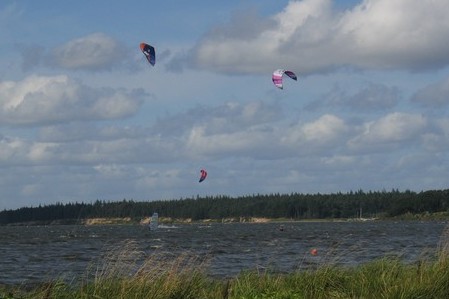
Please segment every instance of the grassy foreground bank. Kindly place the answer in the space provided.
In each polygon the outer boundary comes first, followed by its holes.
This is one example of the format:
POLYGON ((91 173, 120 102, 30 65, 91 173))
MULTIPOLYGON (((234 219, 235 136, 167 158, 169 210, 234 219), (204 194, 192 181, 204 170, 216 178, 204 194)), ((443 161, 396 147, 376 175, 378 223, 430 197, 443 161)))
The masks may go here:
POLYGON ((172 256, 165 254, 154 254, 142 260, 143 255, 132 242, 125 248, 121 247, 110 251, 98 265, 86 270, 85 276, 72 279, 65 277, 36 286, 0 287, 0 298, 46 299, 67 298, 80 299, 103 298, 107 299, 120 298, 124 299, 131 298, 175 299, 189 298, 194 299, 209 298, 213 299, 224 298, 290 299, 301 298, 449 298, 449 234, 446 228, 436 255, 432 260, 422 260, 411 264, 407 264, 396 258, 385 258, 354 267, 346 267, 331 265, 323 265, 313 270, 299 270, 293 273, 285 274, 276 273, 268 270, 260 271, 255 270, 244 272, 230 279, 218 279, 206 275, 207 259, 189 254, 178 256, 172 256))
POLYGON ((377 261, 352 269, 324 267, 314 271, 305 271, 283 275, 279 274, 250 272, 243 273, 232 279, 226 280, 214 280, 194 269, 179 269, 175 267, 163 273, 157 273, 150 269, 140 271, 132 276, 123 276, 109 275, 98 277, 92 282, 72 285, 58 280, 27 291, 17 288, 13 290, 6 290, 0 291, 0 298, 87 298, 183 298, 190 298, 194 299, 205 298, 215 299, 222 298, 327 298, 449 298, 449 259, 439 260, 433 263, 421 263, 414 265, 404 265, 399 261, 386 259, 377 261))

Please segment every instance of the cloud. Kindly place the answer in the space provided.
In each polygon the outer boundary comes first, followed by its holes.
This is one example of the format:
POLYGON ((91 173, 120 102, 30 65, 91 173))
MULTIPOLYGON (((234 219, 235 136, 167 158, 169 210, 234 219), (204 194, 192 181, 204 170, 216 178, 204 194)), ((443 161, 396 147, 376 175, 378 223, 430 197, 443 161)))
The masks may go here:
POLYGON ((269 133, 261 131, 256 128, 246 128, 237 132, 206 134, 204 127, 193 127, 187 141, 187 146, 190 156, 210 156, 214 157, 237 156, 258 157, 263 156, 262 149, 269 147, 271 147, 271 143, 275 143, 276 139, 269 133))
POLYGON ((447 149, 449 146, 449 118, 445 117, 443 118, 437 118, 433 120, 432 124, 432 130, 430 130, 423 135, 423 147, 427 150, 433 153, 440 153, 446 155, 447 149))
POLYGON ((268 140, 274 140, 271 135, 273 132, 273 125, 282 120, 283 113, 281 107, 277 104, 268 104, 261 101, 254 101, 244 104, 233 102, 228 102, 223 105, 215 107, 197 107, 185 113, 179 114, 157 122, 152 130, 155 133, 164 136, 171 134, 178 136, 186 142, 183 145, 186 155, 190 157, 212 156, 217 157, 228 154, 237 156, 241 155, 245 156, 258 153, 254 148, 269 147, 274 146, 268 140))
POLYGON ((61 67, 71 69, 94 69, 92 70, 107 68, 112 64, 119 60, 124 56, 125 52, 120 46, 118 42, 112 38, 102 33, 95 33, 84 37, 72 40, 61 46, 53 50, 53 56, 55 64, 61 67))
MULTIPOLYGON (((415 150, 431 153, 443 153, 449 143, 449 121, 445 118, 431 120, 421 115, 395 112, 376 119, 354 126, 336 115, 326 114, 307 122, 298 121, 294 124, 287 124, 276 118, 270 118, 262 122, 242 122, 240 126, 236 126, 231 122, 223 122, 219 127, 209 131, 201 119, 185 124, 182 129, 183 134, 173 131, 168 131, 163 134, 155 133, 154 127, 129 127, 68 124, 40 128, 37 140, 15 137, 1 136, 0 141, 1 164, 6 165, 89 165, 96 166, 113 165, 119 167, 137 163, 141 165, 174 165, 181 161, 207 161, 215 163, 232 159, 247 159, 253 161, 276 160, 283 164, 293 158, 310 160, 311 165, 319 163, 323 167, 350 164, 361 160, 357 156, 386 153, 391 157, 407 148, 412 154, 415 150)), ((172 122, 181 124, 185 114, 169 117, 172 122)), ((265 114, 264 109, 250 117, 254 119, 265 114)), ((246 109, 238 109, 236 115, 240 115, 246 109)), ((309 164, 300 163, 301 169, 309 164)))
POLYGON ((376 121, 368 122, 364 124, 360 134, 349 140, 348 144, 351 149, 375 152, 384 149, 390 149, 393 147, 400 147, 409 146, 414 143, 417 144, 425 130, 427 129, 428 123, 425 117, 421 115, 396 112, 387 115, 381 118, 376 121))
POLYGON ((282 108, 277 104, 271 104, 260 101, 254 101, 244 104, 233 102, 227 102, 221 105, 215 107, 197 106, 183 113, 161 119, 153 126, 152 130, 155 134, 164 135, 183 135, 193 127, 200 128, 204 134, 211 135, 219 133, 229 133, 243 130, 248 127, 276 121, 281 119, 283 115, 282 108))
POLYGON ((116 125, 99 126, 87 123, 69 122, 42 127, 38 132, 37 140, 3 137, 0 151, 10 164, 64 164, 85 165, 103 163, 131 164, 136 163, 172 163, 188 158, 195 160, 202 159, 224 160, 233 157, 249 157, 253 159, 278 159, 310 153, 317 155, 323 151, 327 151, 346 138, 349 130, 344 121, 333 115, 325 115, 309 123, 301 123, 285 128, 283 124, 282 112, 279 107, 259 102, 251 102, 244 105, 228 103, 224 106, 205 108, 191 118, 182 113, 159 121, 149 128, 131 127, 124 128, 116 125), (159 129, 170 123, 175 125, 162 132, 159 129))
POLYGON ((4 166, 31 166, 36 165, 45 166, 68 165, 83 166, 115 163, 124 165, 138 163, 173 163, 186 156, 185 148, 180 140, 169 138, 163 140, 156 136, 137 136, 128 138, 119 136, 114 138, 106 139, 102 138, 102 131, 98 130, 99 139, 94 139, 95 134, 90 135, 92 139, 70 140, 55 140, 51 141, 41 140, 34 140, 22 138, 5 136, 0 139, 0 164, 4 166))
POLYGON ((400 96, 399 88, 395 87, 390 87, 380 84, 370 84, 370 85, 344 100, 343 101, 347 106, 357 111, 371 112, 378 110, 387 110, 392 108, 398 104, 400 96))
POLYGON ((12 125, 38 125, 56 123, 62 123, 79 120, 97 120, 118 119, 128 117, 136 113, 142 104, 146 95, 143 90, 137 89, 129 91, 124 89, 102 88, 92 88, 71 79, 65 75, 57 76, 30 76, 21 81, 8 81, 0 82, 0 123, 12 125))
POLYGON ((306 123, 299 123, 287 129, 281 138, 281 145, 292 149, 298 153, 305 153, 314 155, 321 154, 331 148, 336 150, 346 138, 345 136, 350 132, 350 128, 347 125, 344 120, 334 115, 326 114, 321 116, 316 120, 306 123))
POLYGON ((197 68, 226 73, 266 73, 278 67, 288 67, 304 74, 321 72, 347 66, 365 69, 389 69, 422 70, 445 67, 449 64, 449 22, 445 15, 449 8, 449 3, 445 0, 436 0, 429 3, 418 0, 366 0, 349 10, 342 12, 334 11, 331 0, 305 0, 301 1, 290 1, 283 11, 264 20, 258 18, 256 23, 246 22, 244 14, 236 17, 229 23, 213 29, 200 40, 189 52, 186 64, 197 68), (234 32, 244 32, 233 36, 234 32))
POLYGON ((276 22, 271 19, 265 19, 258 15, 257 11, 253 8, 249 8, 247 11, 242 10, 238 11, 233 14, 228 24, 222 25, 214 28, 209 32, 207 34, 205 38, 210 38, 212 39, 216 37, 227 38, 231 38, 243 41, 245 40, 257 38, 261 31, 271 30, 276 26, 276 22))
POLYGON ((371 83, 350 94, 344 89, 338 86, 336 86, 331 90, 322 96, 322 98, 312 102, 305 106, 307 110, 314 110, 325 107, 327 109, 330 107, 335 108, 338 110, 343 110, 345 109, 357 112, 373 113, 375 111, 385 111, 394 108, 399 102, 401 95, 398 87, 392 87, 376 83, 371 83))
MULTIPOLYGON (((101 32, 97 32, 71 40, 63 44, 51 49, 46 48, 42 45, 31 45, 21 44, 17 46, 23 57, 22 68, 25 70, 29 70, 41 64, 47 67, 71 70, 98 71, 110 70, 116 68, 125 68, 129 69, 138 68, 137 64, 134 57, 126 46, 116 39, 101 32)), ((137 50, 132 52, 137 54, 137 50)))
POLYGON ((440 82, 432 84, 426 87, 419 90, 411 97, 411 101, 419 104, 426 107, 441 108, 449 105, 449 78, 440 82))
POLYGON ((2 166, 7 165, 11 163, 20 163, 22 158, 25 154, 24 149, 28 147, 27 142, 18 138, 14 137, 2 136, 0 134, 0 162, 2 166))
POLYGON ((117 125, 102 125, 92 122, 69 122, 67 123, 49 125, 41 127, 37 136, 40 141, 49 142, 62 142, 60 143, 76 142, 84 140, 112 140, 120 138, 132 139, 135 138, 140 138, 148 135, 148 128, 123 126, 117 125))
POLYGON ((196 126, 192 128, 187 140, 187 148, 192 154, 216 157, 250 157, 254 159, 268 159, 272 160, 285 159, 289 157, 309 155, 319 155, 333 149, 337 148, 340 143, 345 140, 345 136, 350 131, 343 120, 333 115, 323 115, 316 120, 308 123, 299 122, 294 125, 285 127, 280 121, 274 121, 263 124, 257 124, 249 126, 243 126, 238 130, 225 130, 217 131, 208 134, 205 127, 201 126, 196 126))

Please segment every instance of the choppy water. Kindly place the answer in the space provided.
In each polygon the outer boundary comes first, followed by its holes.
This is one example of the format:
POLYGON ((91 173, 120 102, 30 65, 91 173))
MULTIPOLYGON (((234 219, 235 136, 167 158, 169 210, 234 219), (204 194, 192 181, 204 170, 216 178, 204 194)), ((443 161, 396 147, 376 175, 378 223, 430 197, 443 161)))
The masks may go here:
POLYGON ((132 243, 134 248, 149 256, 154 253, 166 252, 173 256, 189 253, 208 258, 207 270, 210 275, 222 277, 233 276, 243 270, 268 268, 279 271, 288 272, 330 263, 337 264, 354 265, 387 256, 397 256, 407 262, 413 262, 423 258, 432 258, 439 246, 443 230, 448 226, 446 222, 376 222, 309 222, 284 223, 284 231, 279 231, 280 223, 190 224, 160 227, 158 231, 152 233, 145 226, 121 226, 117 225, 103 226, 8 226, 0 227, 0 284, 34 283, 62 277, 73 277, 82 275, 113 248, 127 250, 127 244, 132 243), (318 249, 318 255, 312 256, 309 251, 313 248, 318 249))

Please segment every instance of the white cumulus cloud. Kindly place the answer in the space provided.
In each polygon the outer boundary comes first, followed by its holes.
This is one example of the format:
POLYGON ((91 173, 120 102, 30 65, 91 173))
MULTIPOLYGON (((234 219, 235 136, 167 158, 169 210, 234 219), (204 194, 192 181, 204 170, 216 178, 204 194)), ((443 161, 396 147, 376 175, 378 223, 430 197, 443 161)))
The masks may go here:
POLYGON ((143 103, 145 93, 141 90, 131 90, 92 88, 72 79, 65 75, 49 76, 42 76, 32 75, 20 81, 8 81, 0 82, 0 123, 15 125, 28 125, 58 123, 80 120, 95 120, 124 118, 134 114, 143 103))
POLYGON ((115 64, 117 60, 121 61, 125 55, 125 51, 122 47, 119 42, 103 33, 95 33, 69 41, 53 50, 53 54, 54 62, 60 67, 72 69, 98 69, 107 68, 111 65, 115 64))
POLYGON ((302 73, 315 73, 347 66, 358 68, 385 69, 403 69, 410 70, 440 68, 449 64, 449 19, 445 16, 449 8, 449 2, 445 0, 422 1, 418 0, 366 0, 345 12, 335 11, 332 0, 304 0, 289 2, 285 9, 264 22, 260 21, 253 24, 234 21, 226 25, 229 29, 211 30, 192 50, 190 54, 191 64, 198 68, 230 73, 265 73, 277 67, 288 67, 302 73), (230 35, 229 32, 235 32, 235 23, 242 25, 241 31, 251 31, 251 36, 230 35), (260 22, 268 25, 259 26, 260 22))
POLYGON ((420 140, 421 136, 425 131, 428 124, 427 120, 424 116, 417 114, 413 114, 396 112, 387 115, 375 121, 365 123, 360 134, 356 136, 349 141, 349 146, 354 149, 358 149, 375 150, 381 148, 390 148, 391 145, 404 147, 407 144, 413 144, 420 140))

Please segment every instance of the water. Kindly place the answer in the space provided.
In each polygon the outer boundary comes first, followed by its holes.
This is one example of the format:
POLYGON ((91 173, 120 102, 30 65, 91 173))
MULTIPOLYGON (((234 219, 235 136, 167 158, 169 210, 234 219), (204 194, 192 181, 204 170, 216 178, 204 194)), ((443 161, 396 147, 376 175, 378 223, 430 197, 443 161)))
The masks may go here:
POLYGON ((185 224, 170 226, 159 225, 158 231, 149 231, 147 226, 134 225, 74 226, 0 226, 0 284, 36 283, 56 278, 80 277, 93 267, 97 267, 101 260, 112 248, 126 250, 130 243, 146 257, 156 253, 166 252, 173 257, 187 253, 207 258, 207 271, 211 276, 224 277, 232 277, 243 270, 268 269, 285 272, 290 272, 331 263, 351 266, 388 256, 396 256, 407 262, 413 262, 423 258, 433 258, 437 249, 447 222, 306 222, 284 223, 282 232, 279 223, 185 224), (319 251, 316 257, 310 254, 312 247, 319 251))

